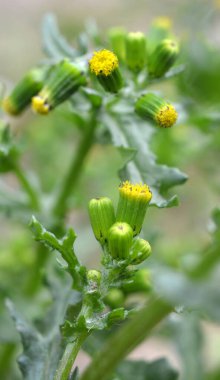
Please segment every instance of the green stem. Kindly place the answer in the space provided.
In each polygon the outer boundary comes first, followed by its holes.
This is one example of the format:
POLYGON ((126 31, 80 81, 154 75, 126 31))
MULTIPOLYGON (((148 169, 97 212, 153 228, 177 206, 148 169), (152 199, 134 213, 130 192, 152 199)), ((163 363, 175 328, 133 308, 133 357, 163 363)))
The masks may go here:
POLYGON ((35 260, 34 262, 32 271, 30 272, 30 276, 28 277, 25 289, 25 292, 28 297, 32 297, 38 290, 41 285, 42 281, 43 273, 43 269, 46 265, 46 263, 49 257, 49 253, 50 253, 48 248, 41 244, 37 243, 35 253, 35 260))
POLYGON ((34 210, 39 210, 39 202, 37 194, 34 190, 28 179, 24 173, 24 171, 25 170, 21 169, 20 165, 16 163, 17 164, 14 164, 13 170, 17 177, 21 185, 28 196, 30 201, 30 204, 34 210))
POLYGON ((68 380, 73 369, 73 365, 76 357, 82 345, 82 344, 88 335, 88 334, 89 333, 85 332, 84 333, 78 334, 75 339, 73 343, 69 343, 66 347, 65 351, 62 357, 57 370, 54 377, 54 380, 68 380))
POLYGON ((152 298, 146 306, 142 309, 128 322, 108 340, 106 344, 102 350, 96 354, 92 362, 83 373, 80 380, 107 380, 112 373, 123 358, 137 346, 151 331, 156 325, 172 311, 172 307, 160 299, 152 298))
POLYGON ((54 215, 58 217, 64 217, 66 212, 68 200, 73 191, 73 190, 77 183, 79 177, 82 171, 82 167, 84 163, 86 157, 93 143, 94 132, 97 124, 97 116, 95 110, 91 117, 90 122, 85 133, 76 153, 73 158, 66 176, 58 194, 53 211, 54 215))
POLYGON ((6 343, 8 344, 4 344, 1 351, 0 364, 1 373, 1 377, 5 379, 8 379, 10 375, 10 370, 15 359, 16 358, 13 358, 15 350, 16 352, 16 347, 15 343, 6 343))
POLYGON ((197 265, 189 270, 189 275, 196 279, 200 279, 209 274, 209 272, 213 269, 215 265, 219 260, 219 250, 218 246, 213 246, 215 247, 211 247, 207 252, 206 251, 197 265))

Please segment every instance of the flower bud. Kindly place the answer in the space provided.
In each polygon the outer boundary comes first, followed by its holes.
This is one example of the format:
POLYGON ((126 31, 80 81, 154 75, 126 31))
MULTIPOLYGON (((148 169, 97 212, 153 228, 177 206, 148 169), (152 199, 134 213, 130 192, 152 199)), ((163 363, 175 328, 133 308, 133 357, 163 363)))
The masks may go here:
POLYGON ((107 235, 109 229, 115 222, 115 216, 113 204, 111 200, 109 198, 105 197, 101 197, 101 198, 92 199, 89 203, 89 212, 90 220, 93 231, 94 234, 97 240, 103 245, 106 243, 107 235))
POLYGON ((133 33, 128 33, 126 37, 126 60, 127 66, 133 71, 139 72, 145 65, 146 63, 147 52, 146 51, 146 39, 145 35, 141 32, 137 32, 133 33))
POLYGON ((82 85, 86 84, 86 79, 84 74, 77 66, 67 59, 65 59, 60 62, 54 65, 51 70, 50 74, 44 84, 44 86, 37 96, 32 98, 32 109, 36 112, 42 114, 48 114, 50 110, 54 109, 54 108, 67 99, 82 85))
POLYGON ((111 288, 113 289, 110 289, 106 297, 105 298, 105 303, 113 309, 118 308, 124 305, 124 301, 125 299, 124 294, 120 289, 116 288, 111 288))
POLYGON ((134 236, 140 233, 148 205, 152 197, 152 194, 149 188, 146 184, 132 184, 128 181, 124 181, 119 188, 119 198, 117 210, 116 215, 116 220, 119 222, 126 222, 132 227, 134 236))
POLYGON ((122 288, 125 293, 142 292, 148 291, 151 290, 151 284, 150 273, 147 269, 143 268, 135 272, 134 276, 127 282, 123 284, 122 288))
POLYGON ((119 69, 119 64, 117 56, 112 52, 108 50, 104 49, 94 53, 92 57, 89 62, 90 70, 93 74, 95 74, 98 80, 105 90, 112 93, 117 93, 122 86, 123 82, 119 69))
POLYGON ((175 62, 177 58, 179 53, 179 49, 178 44, 174 41, 169 39, 165 39, 157 46, 153 52, 149 57, 148 62, 148 71, 150 76, 156 78, 162 77, 172 66, 175 62))
POLYGON ((125 59, 125 42, 126 32, 124 28, 120 27, 114 27, 109 30, 108 34, 110 42, 113 52, 117 55, 118 59, 124 61, 125 59))
POLYGON ((136 238, 138 239, 133 240, 133 242, 130 254, 131 262, 131 264, 136 265, 140 264, 141 263, 149 257, 151 253, 151 247, 148 241, 145 240, 140 238, 136 238))
POLYGON ((135 106, 135 110, 139 116, 140 116, 144 119, 155 122, 159 126, 165 128, 171 127, 176 121, 178 116, 177 112, 174 107, 174 106, 167 102, 163 99, 156 95, 151 93, 146 94, 141 96, 136 102, 135 106))
POLYGON ((43 86, 44 81, 49 70, 47 66, 41 66, 43 67, 38 67, 31 70, 20 80, 14 88, 10 95, 3 100, 3 109, 8 113, 12 115, 19 115, 31 102, 32 97, 40 91, 43 86))
POLYGON ((114 259, 120 260, 124 260, 128 258, 129 256, 130 251, 132 243, 133 236, 133 232, 132 229, 129 224, 120 222, 116 223, 109 229, 108 234, 108 244, 109 252, 114 259))
POLYGON ((96 270, 88 270, 87 274, 87 278, 89 282, 92 282, 98 285, 100 284, 101 278, 101 272, 96 270))
POLYGON ((148 51, 151 55, 152 52, 159 43, 163 40, 172 37, 171 29, 172 25, 172 21, 170 18, 166 17, 156 17, 158 18, 154 19, 151 25, 147 35, 148 45, 148 51))

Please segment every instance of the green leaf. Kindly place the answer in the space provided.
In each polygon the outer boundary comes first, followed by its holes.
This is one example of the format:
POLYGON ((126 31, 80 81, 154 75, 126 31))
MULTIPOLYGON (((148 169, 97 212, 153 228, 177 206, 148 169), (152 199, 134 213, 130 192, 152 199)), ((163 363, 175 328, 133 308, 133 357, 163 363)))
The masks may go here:
POLYGON ((58 239, 54 234, 46 230, 37 220, 33 215, 30 226, 34 234, 36 240, 41 242, 45 245, 53 249, 58 251, 62 256, 62 258, 66 261, 67 265, 66 269, 70 274, 73 279, 74 284, 74 288, 81 290, 86 278, 86 271, 85 267, 80 264, 75 254, 73 246, 76 238, 75 232, 70 228, 62 239, 58 239))
POLYGON ((203 349, 202 332, 199 320, 197 316, 192 313, 184 313, 175 319, 172 324, 172 328, 174 332, 174 339, 176 343, 182 362, 183 375, 183 379, 192 380, 203 380, 204 368, 203 364, 202 351, 203 349))
POLYGON ((69 285, 64 284, 63 281, 59 281, 59 283, 55 285, 53 283, 53 290, 54 296, 52 305, 41 324, 42 333, 37 329, 20 314, 10 300, 7 300, 7 307, 11 316, 15 323, 16 328, 20 335, 23 347, 23 352, 19 358, 18 361, 19 366, 25 380, 52 380, 58 364, 61 355, 63 350, 63 345, 59 327, 63 320, 70 297, 73 303, 72 291, 70 289, 69 285))
POLYGON ((172 368, 166 359, 162 358, 152 362, 138 361, 129 361, 127 360, 122 363, 117 370, 117 374, 120 380, 178 380, 178 372, 172 368))
POLYGON ((52 14, 48 14, 44 17, 42 25, 43 43, 43 49, 49 58, 61 59, 65 57, 66 58, 74 59, 78 56, 78 52, 71 46, 69 44, 66 40, 60 33, 57 24, 56 17, 52 14))
POLYGON ((153 193, 151 204, 160 207, 170 207, 175 206, 179 203, 176 194, 168 199, 163 196, 167 191, 174 186, 182 184, 187 180, 187 176, 179 170, 179 169, 157 164, 155 155, 150 151, 150 140, 153 132, 153 128, 148 123, 141 120, 133 114, 128 114, 126 110, 120 113, 120 108, 118 104, 118 113, 106 116, 103 121, 111 133, 112 139, 112 143, 119 148, 119 151, 123 154, 127 161, 133 160, 128 163, 120 173, 121 180, 129 179, 133 182, 138 182, 147 183, 150 187, 153 193))
POLYGON ((10 130, 8 125, 6 125, 0 133, 1 133, 0 140, 0 172, 4 173, 12 171, 14 168, 14 166, 19 155, 19 151, 17 147, 14 143, 11 135, 10 130))

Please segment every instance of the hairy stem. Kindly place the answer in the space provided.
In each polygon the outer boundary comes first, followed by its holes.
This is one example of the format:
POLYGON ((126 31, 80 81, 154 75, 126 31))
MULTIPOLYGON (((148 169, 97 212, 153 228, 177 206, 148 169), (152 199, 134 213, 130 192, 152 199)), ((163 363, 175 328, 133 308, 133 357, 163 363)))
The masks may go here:
POLYGON ((64 218, 67 208, 68 204, 68 200, 74 189, 77 183, 79 177, 82 171, 82 167, 84 163, 86 157, 93 143, 93 139, 95 130, 97 123, 95 111, 91 116, 90 122, 80 144, 76 153, 73 158, 66 176, 61 187, 56 200, 53 212, 56 217, 60 218, 64 218))
POLYGON ((15 164, 13 168, 13 170, 19 181, 24 190, 29 198, 31 207, 35 210, 39 210, 39 200, 37 194, 33 188, 27 177, 24 173, 23 169, 21 169, 20 165, 16 164, 15 164))
POLYGON ((84 341, 88 335, 88 334, 89 333, 85 332, 83 333, 79 333, 75 338, 74 342, 67 345, 64 353, 59 364, 59 366, 55 374, 54 379, 55 380, 68 380, 73 369, 73 365, 76 357, 84 341))
POLYGON ((111 374, 123 358, 137 346, 151 331, 156 325, 172 311, 172 307, 160 299, 158 298, 152 298, 144 308, 142 309, 128 322, 108 340, 106 344, 101 351, 97 353, 92 362, 83 373, 80 380, 107 380, 111 374))

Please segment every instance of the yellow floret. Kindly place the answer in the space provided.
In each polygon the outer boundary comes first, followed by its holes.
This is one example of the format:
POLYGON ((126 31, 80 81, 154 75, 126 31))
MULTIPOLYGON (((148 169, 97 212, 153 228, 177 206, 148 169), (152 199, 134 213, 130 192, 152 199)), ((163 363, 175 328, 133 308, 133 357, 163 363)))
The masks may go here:
POLYGON ((32 109, 36 112, 42 114, 48 114, 50 108, 48 104, 44 101, 46 100, 39 95, 32 98, 32 109))
POLYGON ((163 17, 158 17, 153 21, 153 25, 160 28, 165 29, 170 29, 172 25, 172 21, 169 17, 165 17, 165 16, 163 17))
POLYGON ((125 196, 131 199, 141 199, 147 202, 148 202, 151 200, 152 196, 152 194, 149 188, 146 184, 133 184, 128 181, 125 181, 120 185, 119 190, 120 194, 125 196))
POLYGON ((19 112, 18 111, 16 107, 13 103, 10 97, 7 97, 3 99, 2 103, 2 107, 4 111, 11 115, 15 115, 19 112))
POLYGON ((98 76, 98 75, 102 75, 109 76, 119 65, 117 56, 112 52, 108 50, 104 49, 94 53, 92 58, 90 59, 89 64, 91 72, 98 76))
POLYGON ((178 114, 174 107, 170 104, 169 104, 162 106, 157 113, 155 117, 156 122, 162 127, 167 128, 171 127, 177 120, 178 114))

